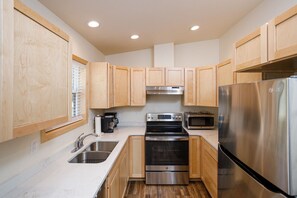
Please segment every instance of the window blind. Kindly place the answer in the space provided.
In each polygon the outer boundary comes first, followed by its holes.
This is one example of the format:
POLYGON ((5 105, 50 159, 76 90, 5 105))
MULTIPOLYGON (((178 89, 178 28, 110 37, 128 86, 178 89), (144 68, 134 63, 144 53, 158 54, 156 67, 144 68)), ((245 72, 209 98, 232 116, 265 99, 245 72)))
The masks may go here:
POLYGON ((75 118, 81 116, 85 113, 85 100, 86 80, 86 69, 85 65, 79 63, 73 60, 72 63, 72 118, 75 118))

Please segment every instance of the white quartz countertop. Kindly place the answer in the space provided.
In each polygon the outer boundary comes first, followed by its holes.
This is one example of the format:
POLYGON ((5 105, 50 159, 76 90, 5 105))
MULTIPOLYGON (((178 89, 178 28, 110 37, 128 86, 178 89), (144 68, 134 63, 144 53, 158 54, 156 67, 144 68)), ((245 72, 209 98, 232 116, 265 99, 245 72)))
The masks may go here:
POLYGON ((145 131, 145 127, 121 127, 115 129, 114 133, 109 134, 105 133, 100 137, 90 137, 86 138, 84 147, 75 153, 70 152, 73 148, 73 146, 69 146, 63 150, 57 159, 28 180, 15 188, 4 197, 11 198, 41 198, 91 198, 95 196, 106 178, 127 140, 130 135, 144 135, 145 131), (109 156, 106 161, 96 164, 88 164, 68 163, 68 161, 78 154, 94 141, 118 141, 118 143, 111 154, 109 156))
POLYGON ((190 130, 185 128, 185 130, 190 134, 188 135, 193 135, 193 136, 195 135, 203 137, 207 142, 217 150, 218 150, 218 131, 217 129, 211 130, 190 130))
MULTIPOLYGON (((73 146, 71 145, 62 150, 54 161, 46 165, 43 169, 28 180, 15 188, 4 197, 11 198, 55 198, 91 198, 95 196, 107 177, 120 152, 128 139, 129 136, 134 135, 145 135, 145 127, 119 127, 115 129, 114 133, 104 133, 99 137, 92 137, 86 138, 84 147, 75 153, 71 153, 73 146), (118 143, 107 159, 107 160, 101 163, 93 164, 89 164, 69 163, 68 161, 82 151, 94 141, 118 141, 118 143)), ((218 134, 217 130, 187 130, 190 135, 197 135, 201 136, 216 149, 218 145, 218 134)))

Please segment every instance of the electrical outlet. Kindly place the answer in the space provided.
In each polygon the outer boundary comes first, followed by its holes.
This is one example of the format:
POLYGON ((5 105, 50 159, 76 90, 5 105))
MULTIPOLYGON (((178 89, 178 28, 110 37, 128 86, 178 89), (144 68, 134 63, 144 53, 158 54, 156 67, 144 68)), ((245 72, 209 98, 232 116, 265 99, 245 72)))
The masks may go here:
POLYGON ((39 146, 38 140, 36 139, 31 142, 30 152, 31 154, 36 153, 39 146))

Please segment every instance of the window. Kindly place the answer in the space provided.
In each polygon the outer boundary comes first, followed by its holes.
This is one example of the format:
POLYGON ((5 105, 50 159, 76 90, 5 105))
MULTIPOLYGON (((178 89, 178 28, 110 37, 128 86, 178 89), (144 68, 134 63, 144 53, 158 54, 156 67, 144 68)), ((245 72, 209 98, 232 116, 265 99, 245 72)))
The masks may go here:
POLYGON ((87 123, 87 107, 88 91, 87 82, 88 66, 88 62, 77 56, 73 54, 72 59, 72 72, 71 91, 72 97, 71 106, 71 118, 69 122, 58 125, 41 131, 41 142, 45 142, 63 134, 80 126, 87 123))

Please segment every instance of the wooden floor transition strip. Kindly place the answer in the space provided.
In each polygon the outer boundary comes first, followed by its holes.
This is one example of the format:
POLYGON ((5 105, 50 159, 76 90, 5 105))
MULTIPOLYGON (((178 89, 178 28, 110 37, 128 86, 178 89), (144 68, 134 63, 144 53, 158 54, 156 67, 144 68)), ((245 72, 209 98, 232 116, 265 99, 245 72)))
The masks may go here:
POLYGON ((203 183, 201 182, 190 182, 190 184, 186 186, 180 185, 146 185, 144 181, 130 181, 128 184, 127 189, 125 193, 125 198, 211 198, 203 183))

